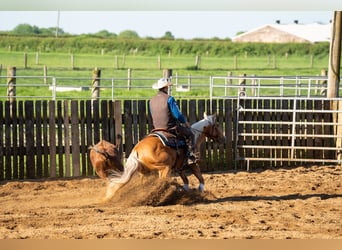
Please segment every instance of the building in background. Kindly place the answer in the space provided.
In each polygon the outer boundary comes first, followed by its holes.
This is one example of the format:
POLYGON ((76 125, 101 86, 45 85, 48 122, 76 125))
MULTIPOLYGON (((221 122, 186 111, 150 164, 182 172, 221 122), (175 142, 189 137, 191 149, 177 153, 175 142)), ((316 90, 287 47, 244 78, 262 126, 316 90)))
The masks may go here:
POLYGON ((247 32, 243 33, 232 38, 232 42, 249 42, 272 43, 307 43, 328 42, 330 41, 331 33, 331 23, 327 24, 314 23, 310 24, 299 24, 297 20, 295 20, 294 23, 288 24, 281 24, 279 20, 274 24, 268 24, 247 32))

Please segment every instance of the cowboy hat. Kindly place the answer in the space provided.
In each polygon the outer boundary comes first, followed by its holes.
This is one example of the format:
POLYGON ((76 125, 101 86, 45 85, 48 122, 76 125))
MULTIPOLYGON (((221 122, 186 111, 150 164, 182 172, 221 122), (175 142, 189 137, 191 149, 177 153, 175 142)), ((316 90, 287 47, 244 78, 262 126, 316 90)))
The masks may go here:
POLYGON ((171 86, 172 84, 169 80, 165 78, 162 78, 157 81, 159 82, 154 83, 152 86, 153 89, 159 89, 163 88, 167 86, 171 86))

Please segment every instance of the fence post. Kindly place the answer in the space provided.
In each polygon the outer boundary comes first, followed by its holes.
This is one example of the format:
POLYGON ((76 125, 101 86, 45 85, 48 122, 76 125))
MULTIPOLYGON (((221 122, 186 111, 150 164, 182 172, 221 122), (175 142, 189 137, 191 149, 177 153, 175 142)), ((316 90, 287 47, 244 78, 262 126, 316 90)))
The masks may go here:
POLYGON ((24 53, 24 68, 27 69, 27 53, 24 53))
MULTIPOLYGON (((327 80, 323 80, 320 82, 321 86, 321 90, 320 92, 321 96, 326 96, 327 94, 327 80)), ((326 77, 328 73, 328 71, 324 69, 322 69, 321 72, 321 76, 326 77)))
POLYGON ((74 55, 75 54, 71 54, 71 68, 74 69, 75 60, 74 55))
POLYGON ((190 91, 191 87, 191 76, 192 75, 188 74, 188 88, 190 91))
MULTIPOLYGON (((256 87, 255 86, 257 85, 257 81, 254 77, 251 81, 252 88, 251 91, 252 96, 256 96, 257 91, 256 93, 256 87)), ((257 76, 253 74, 252 77, 253 77, 257 76)))
POLYGON ((227 75, 228 79, 226 79, 225 84, 226 85, 225 88, 225 96, 229 95, 228 94, 228 92, 230 88, 229 88, 232 84, 233 83, 231 78, 229 77, 232 77, 232 72, 230 71, 226 73, 228 74, 227 75))
POLYGON ((36 52, 36 65, 40 64, 39 63, 39 52, 36 52))
POLYGON ((15 101, 16 97, 16 67, 8 67, 7 72, 7 92, 8 100, 12 103, 15 101))
POLYGON ((164 69, 163 72, 163 78, 170 79, 172 76, 172 69, 164 69))
POLYGON ((161 68, 161 58, 159 54, 157 60, 158 67, 159 71, 161 68))
MULTIPOLYGON (((243 87, 240 87, 239 89, 239 93, 241 92, 245 92, 246 90, 246 88, 244 87, 246 84, 246 79, 244 78, 240 78, 239 81, 239 85, 243 87)), ((240 75, 240 77, 246 77, 246 76, 245 72, 244 74, 240 75)))
POLYGON ((71 144, 72 150, 72 175, 75 176, 80 176, 80 134, 79 127, 78 112, 79 114, 78 101, 76 100, 72 100, 71 103, 71 136, 72 146, 71 144))
POLYGON ((128 77, 127 75, 128 80, 127 85, 129 91, 131 88, 131 70, 129 67, 128 72, 128 77))
POLYGON ((56 103, 54 100, 49 102, 49 115, 50 113, 48 124, 49 122, 49 152, 50 160, 49 158, 50 166, 50 177, 56 177, 56 167, 57 169, 56 162, 56 144, 57 146, 56 139, 56 129, 54 129, 56 126, 56 103))
MULTIPOLYGON (((172 73, 172 69, 164 69, 163 72, 163 78, 170 79, 171 81, 172 73)), ((171 95, 172 91, 171 93, 171 88, 169 88, 169 93, 167 94, 171 95)))
MULTIPOLYGON (((342 126, 337 126, 341 124, 342 124, 342 113, 340 112, 336 113, 338 114, 334 113, 333 117, 333 121, 337 123, 338 125, 335 125, 335 135, 341 135, 342 131, 342 126), (337 119, 336 117, 337 115, 337 119)), ((342 101, 331 101, 335 104, 333 104, 333 108, 335 108, 335 110, 341 111, 342 109, 342 101)), ((341 147, 342 145, 342 138, 338 137, 337 136, 336 143, 336 147, 341 147)), ((341 160, 342 158, 342 152, 340 151, 338 151, 336 156, 337 160, 341 160)))
POLYGON ((116 54, 115 59, 115 68, 118 69, 119 69, 119 66, 118 57, 116 54))
POLYGON ((44 84, 47 84, 47 66, 45 65, 44 64, 43 71, 44 79, 43 77, 44 84))
POLYGON ((92 101, 98 100, 98 99, 100 95, 100 84, 101 70, 96 67, 93 71, 92 74, 92 101))
POLYGON ((200 63, 200 59, 201 59, 199 55, 197 55, 195 61, 195 65, 196 69, 199 69, 200 63))
POLYGON ((35 145, 34 130, 35 129, 34 122, 34 102, 31 100, 25 102, 25 130, 26 152, 26 176, 29 178, 35 178, 36 173, 35 168, 35 148, 34 143, 35 145))
MULTIPOLYGON (((116 136, 119 136, 122 140, 122 113, 121 102, 120 100, 116 100, 115 102, 114 100, 114 112, 115 126, 115 130, 116 136)), ((123 153, 123 143, 120 143, 119 146, 119 152, 122 156, 122 160, 126 158, 125 154, 124 156, 123 153)))
POLYGON ((342 11, 334 11, 334 17, 332 23, 332 37, 330 45, 328 74, 327 93, 327 98, 332 98, 339 97, 340 75, 341 56, 342 44, 341 40, 342 36, 341 27, 342 29, 342 11))

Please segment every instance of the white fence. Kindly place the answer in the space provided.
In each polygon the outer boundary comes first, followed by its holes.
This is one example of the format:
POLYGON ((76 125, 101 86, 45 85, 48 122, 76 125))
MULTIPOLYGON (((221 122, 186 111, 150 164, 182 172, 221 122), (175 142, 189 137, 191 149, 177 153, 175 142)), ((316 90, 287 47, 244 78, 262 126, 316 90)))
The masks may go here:
POLYGON ((314 97, 322 97, 326 96, 327 80, 328 80, 327 76, 233 76, 219 77, 213 76, 210 81, 210 96, 216 98, 233 97, 237 97, 239 92, 243 92, 248 96, 258 97, 265 96, 275 96, 284 97, 288 96, 307 97, 307 98, 314 97))
MULTIPOLYGON (((158 80, 158 78, 104 78, 94 79, 90 77, 60 77, 50 76, 46 77, 38 76, 16 76, 12 78, 15 79, 16 99, 36 99, 38 98, 55 100, 60 99, 91 99, 95 88, 100 90, 99 98, 112 100, 127 99, 145 99, 155 94, 151 89, 152 84, 158 80), (93 84, 94 80, 100 80, 100 84, 95 87, 93 84)), ((194 76, 180 76, 176 75, 172 77, 173 84, 172 93, 177 96, 186 98, 190 97, 201 98, 208 98, 210 77, 194 76), (193 90, 200 90, 200 94, 193 95, 193 90)), ((6 76, 0 76, 0 98, 5 99, 9 97, 7 91, 9 86, 6 76)))
MULTIPOLYGON (((261 77, 255 76, 193 76, 189 75, 185 76, 180 76, 177 74, 171 77, 174 84, 171 94, 184 98, 236 98, 241 90, 248 96, 260 97, 263 96, 275 96, 284 97, 288 96, 307 97, 326 97, 327 77, 321 76, 307 76, 303 77, 295 76, 265 76, 261 77)), ((92 99, 91 94, 94 88, 92 85, 94 79, 90 78, 62 77, 50 76, 46 77, 36 76, 15 76, 17 92, 16 98, 27 99, 33 98, 62 99, 92 99), (33 91, 27 90, 33 89, 33 91)), ((149 93, 153 94, 153 91, 149 91, 153 82, 157 80, 156 78, 100 78, 101 83, 97 88, 101 90, 101 99, 107 99, 148 98, 149 93), (144 94, 134 96, 133 90, 145 90, 144 94)), ((7 98, 7 90, 8 86, 6 76, 0 76, 0 98, 7 98)))

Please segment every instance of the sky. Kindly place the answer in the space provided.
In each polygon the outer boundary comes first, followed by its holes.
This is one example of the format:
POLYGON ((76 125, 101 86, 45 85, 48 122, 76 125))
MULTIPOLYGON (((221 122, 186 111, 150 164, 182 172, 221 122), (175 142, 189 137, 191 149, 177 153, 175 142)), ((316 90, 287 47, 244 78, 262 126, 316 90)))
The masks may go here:
POLYGON ((326 10, 322 11, 305 11, 301 10, 289 11, 216 11, 189 11, 185 10, 179 11, 89 11, 12 11, 4 11, 0 10, 0 31, 6 31, 11 30, 19 24, 25 23, 38 26, 40 28, 56 27, 57 25, 67 33, 76 34, 81 34, 94 33, 103 30, 118 34, 125 30, 132 30, 137 32, 140 37, 152 37, 156 38, 161 37, 168 31, 176 38, 184 39, 203 38, 210 38, 217 37, 222 39, 234 37, 238 32, 251 30, 266 24, 274 24, 278 19, 282 24, 293 23, 295 19, 301 24, 306 24, 316 22, 327 24, 333 17, 333 11, 326 10))

